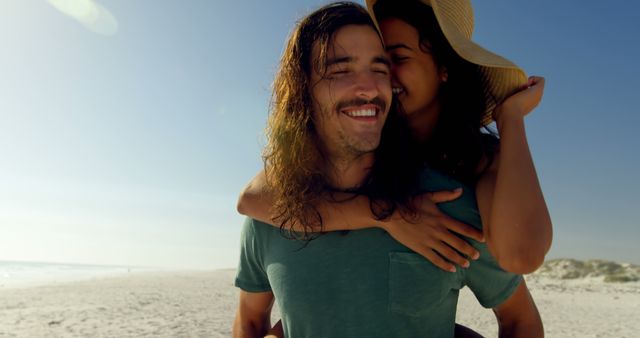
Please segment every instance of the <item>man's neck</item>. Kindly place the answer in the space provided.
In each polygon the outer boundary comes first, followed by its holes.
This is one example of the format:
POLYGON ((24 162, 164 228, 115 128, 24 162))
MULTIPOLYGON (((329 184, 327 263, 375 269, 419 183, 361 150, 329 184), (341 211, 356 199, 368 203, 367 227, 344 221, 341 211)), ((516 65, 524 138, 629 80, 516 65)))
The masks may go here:
POLYGON ((329 181, 333 188, 340 190, 348 190, 360 187, 369 174, 374 161, 374 153, 370 152, 359 156, 351 157, 342 157, 333 159, 327 166, 327 174, 329 181))

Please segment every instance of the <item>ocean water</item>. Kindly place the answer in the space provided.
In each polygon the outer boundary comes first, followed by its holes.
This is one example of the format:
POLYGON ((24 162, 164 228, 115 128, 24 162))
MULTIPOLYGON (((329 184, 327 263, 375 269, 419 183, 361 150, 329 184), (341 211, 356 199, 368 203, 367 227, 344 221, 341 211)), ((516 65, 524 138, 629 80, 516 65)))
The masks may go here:
POLYGON ((40 262, 24 262, 0 261, 0 289, 29 287, 52 284, 106 277, 125 275, 134 271, 150 271, 153 269, 134 267, 75 264, 52 263, 40 262))

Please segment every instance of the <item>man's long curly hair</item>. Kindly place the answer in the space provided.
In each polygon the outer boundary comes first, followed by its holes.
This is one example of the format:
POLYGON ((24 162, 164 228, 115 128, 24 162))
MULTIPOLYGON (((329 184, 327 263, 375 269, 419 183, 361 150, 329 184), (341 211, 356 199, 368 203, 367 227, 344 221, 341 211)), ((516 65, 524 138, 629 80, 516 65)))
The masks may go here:
MULTIPOLYGON (((274 80, 270 115, 266 132, 268 141, 263 154, 267 183, 275 199, 272 209, 274 220, 281 229, 296 238, 310 239, 309 234, 322 229, 322 218, 314 206, 318 201, 332 199, 331 187, 323 169, 326 163, 314 125, 311 73, 316 70, 323 75, 332 38, 340 28, 349 25, 367 25, 376 29, 369 15, 361 5, 348 2, 338 2, 323 7, 299 21, 291 35, 281 58, 280 65, 274 80), (295 221, 305 228, 301 237, 292 232, 295 221), (312 49, 318 45, 319 57, 312 61, 312 49)), ((417 174, 409 176, 405 173, 418 168, 414 165, 403 166, 402 156, 409 157, 410 147, 407 140, 408 130, 399 116, 393 110, 388 116, 382 134, 381 144, 376 151, 376 159, 368 179, 359 191, 353 193, 353 197, 359 193, 366 194, 371 199, 371 209, 375 217, 380 219, 390 216, 398 205, 409 211, 409 190, 415 187, 413 179, 417 174)))

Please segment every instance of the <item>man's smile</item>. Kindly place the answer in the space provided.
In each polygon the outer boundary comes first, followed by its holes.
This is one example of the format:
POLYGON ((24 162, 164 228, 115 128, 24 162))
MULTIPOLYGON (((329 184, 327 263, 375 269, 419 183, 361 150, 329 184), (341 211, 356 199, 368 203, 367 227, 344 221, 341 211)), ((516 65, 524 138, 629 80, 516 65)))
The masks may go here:
POLYGON ((361 121, 376 121, 379 114, 381 110, 379 106, 372 104, 368 104, 362 106, 346 108, 341 110, 340 112, 346 115, 351 118, 361 121))

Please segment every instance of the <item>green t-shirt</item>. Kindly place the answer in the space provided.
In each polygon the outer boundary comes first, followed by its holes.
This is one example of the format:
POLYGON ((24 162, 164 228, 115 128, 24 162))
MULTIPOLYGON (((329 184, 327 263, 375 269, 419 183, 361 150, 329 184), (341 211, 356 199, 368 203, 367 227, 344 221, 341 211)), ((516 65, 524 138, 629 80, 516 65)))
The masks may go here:
MULTIPOLYGON (((501 271, 485 244, 467 239, 482 255, 467 269, 458 268, 456 273, 442 271, 424 258, 397 242, 384 231, 376 228, 346 232, 330 232, 322 235, 308 243, 283 238, 279 229, 252 219, 247 219, 242 232, 241 257, 235 285, 248 292, 272 291, 280 308, 286 337, 453 337, 458 294, 462 287, 469 286, 484 307, 494 307, 506 300, 518 286, 521 276, 501 271)), ((432 191, 464 187, 464 194, 459 199, 439 205, 442 211, 461 221, 482 228, 473 190, 445 176, 432 171, 425 171, 421 178, 421 188, 432 191)))

